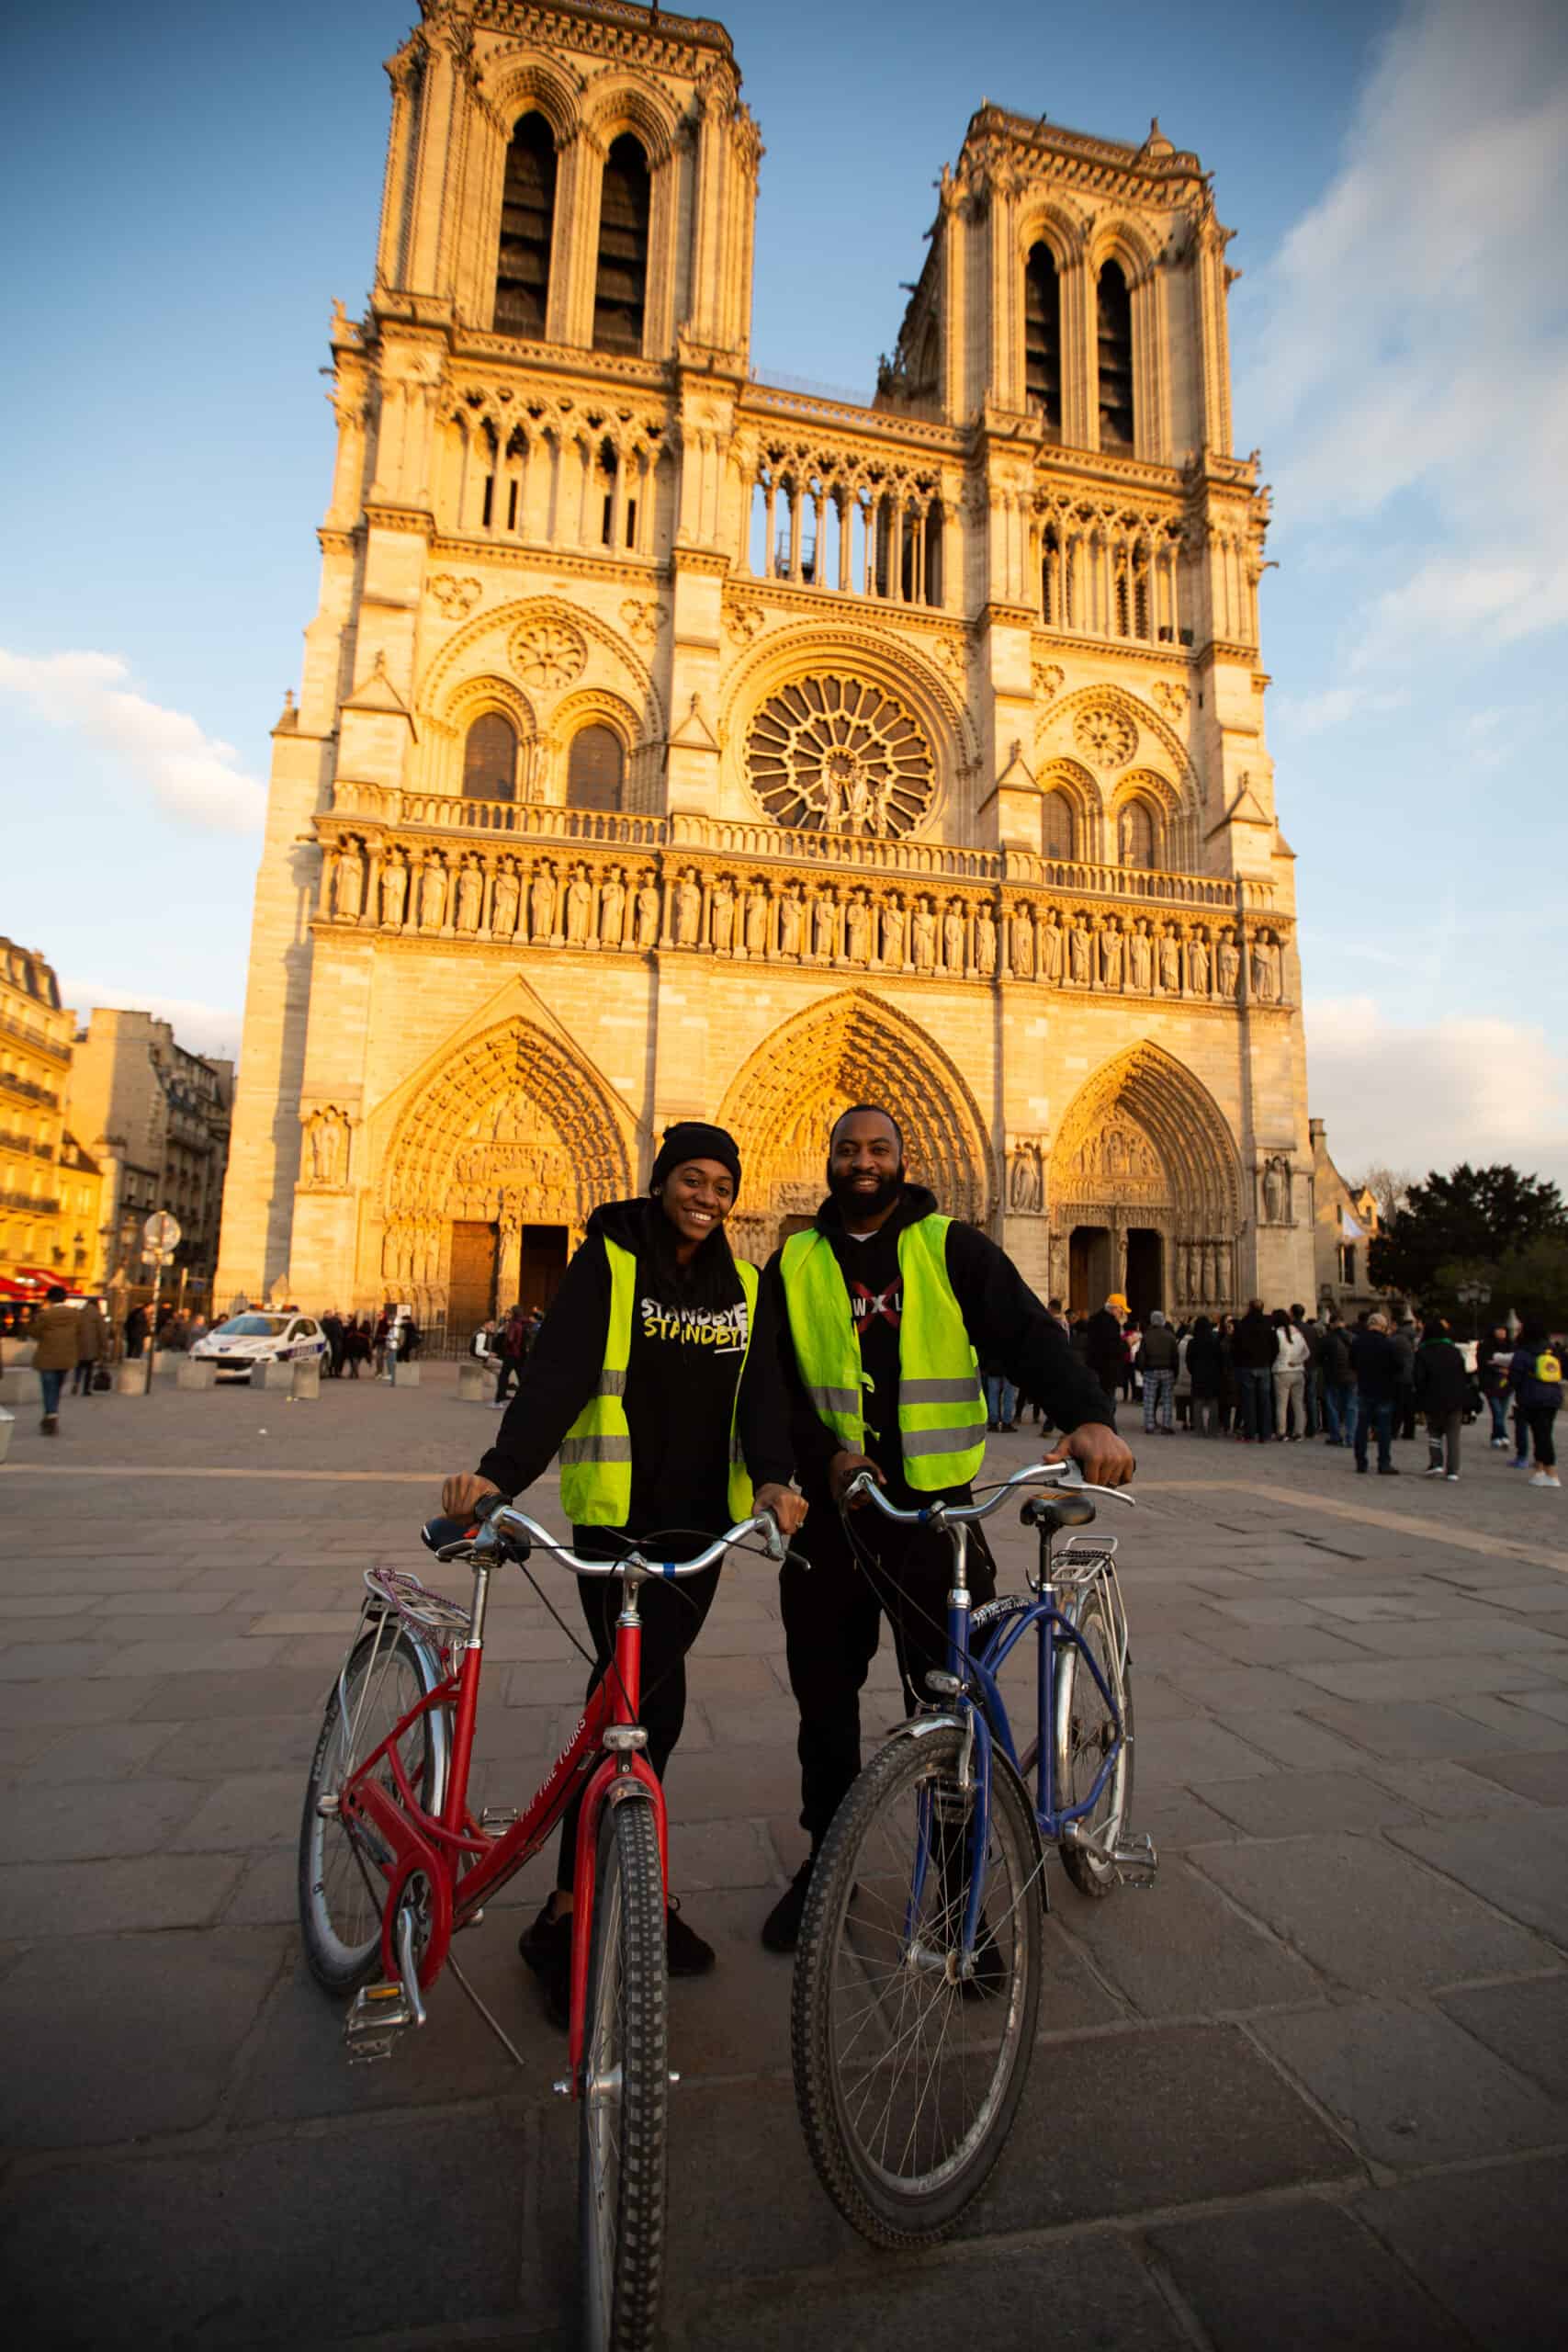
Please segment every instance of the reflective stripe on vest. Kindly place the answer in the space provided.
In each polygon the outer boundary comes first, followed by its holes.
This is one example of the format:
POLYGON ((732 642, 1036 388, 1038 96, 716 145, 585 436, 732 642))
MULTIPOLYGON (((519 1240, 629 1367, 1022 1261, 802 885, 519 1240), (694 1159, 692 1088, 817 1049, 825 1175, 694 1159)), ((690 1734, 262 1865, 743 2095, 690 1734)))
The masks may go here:
MULTIPOLYGON (((933 1215, 903 1228, 897 1240, 904 1301, 898 1335, 900 1446, 907 1481, 917 1491, 937 1491, 968 1484, 983 1461, 986 1419, 975 1353, 946 1271, 945 1244, 950 1219, 933 1215)), ((844 1277, 827 1237, 813 1227, 790 1238, 782 1251, 781 1269, 796 1360, 808 1397, 820 1419, 848 1451, 864 1452, 863 1371, 844 1277)))
MULTIPOLYGON (((559 1448, 561 1508, 573 1524, 625 1527, 630 1514, 632 1480, 632 1438, 625 1407, 636 1299, 636 1257, 621 1245, 602 1236, 611 1276, 611 1295, 604 1365, 593 1393, 570 1429, 559 1448)), ((753 1327, 759 1275, 754 1264, 736 1259, 746 1310, 746 1335, 732 1402, 728 1450, 728 1501, 732 1521, 751 1514, 752 1488, 740 1449, 737 1424, 739 1388, 753 1327)))

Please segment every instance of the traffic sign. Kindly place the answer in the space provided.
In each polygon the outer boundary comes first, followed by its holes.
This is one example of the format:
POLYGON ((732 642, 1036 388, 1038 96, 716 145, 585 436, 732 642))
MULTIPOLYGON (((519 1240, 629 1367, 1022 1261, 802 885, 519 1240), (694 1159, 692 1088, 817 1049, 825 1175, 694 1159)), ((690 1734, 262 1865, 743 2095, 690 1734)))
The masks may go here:
POLYGON ((181 1238, 181 1227, 177 1219, 167 1211, 157 1211, 148 1216, 144 1223, 142 1238, 147 1254, 164 1259, 173 1254, 181 1238))

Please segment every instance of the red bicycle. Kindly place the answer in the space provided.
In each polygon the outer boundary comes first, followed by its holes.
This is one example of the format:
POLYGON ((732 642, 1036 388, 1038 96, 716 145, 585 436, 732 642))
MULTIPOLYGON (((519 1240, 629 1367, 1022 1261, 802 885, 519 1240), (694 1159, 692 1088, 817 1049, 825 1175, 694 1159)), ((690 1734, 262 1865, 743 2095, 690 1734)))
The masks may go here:
POLYGON ((642 1581, 694 1575, 759 1534, 770 1557, 785 1556, 778 1524, 767 1512, 738 1524, 689 1561, 658 1563, 636 1549, 615 1563, 579 1557, 516 1509, 502 1504, 477 1523, 434 1520, 422 1532, 440 1559, 471 1564, 474 1590, 467 1610, 392 1568, 367 1570, 361 1620, 329 1702, 310 1772, 300 1834, 299 1891, 303 1943, 311 1973, 329 1992, 355 1995, 344 2026, 352 2058, 388 2057, 401 2030, 424 2025, 427 1996, 446 1964, 518 2064, 524 2060, 449 1953, 453 1934, 478 1922, 486 1902, 541 1849, 585 1781, 576 1843, 569 2075, 556 2086, 580 2100, 579 2222, 587 2343, 598 2352, 641 2352, 655 2332, 664 2240, 667 2106, 666 1808, 639 1721, 642 1581), (581 1577, 619 1577, 624 1586, 613 1664, 589 1700, 572 1737, 524 1815, 468 1812, 467 1793, 478 1712, 490 1574, 501 1563, 524 1564, 539 1547, 581 1577))

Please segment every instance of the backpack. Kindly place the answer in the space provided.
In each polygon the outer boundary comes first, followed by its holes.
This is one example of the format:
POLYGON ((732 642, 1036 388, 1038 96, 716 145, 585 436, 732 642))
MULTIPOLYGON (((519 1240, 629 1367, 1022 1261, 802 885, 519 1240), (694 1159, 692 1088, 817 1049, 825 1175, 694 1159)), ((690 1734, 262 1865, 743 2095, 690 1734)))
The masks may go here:
POLYGON ((522 1316, 513 1316, 507 1322, 503 1336, 503 1351, 509 1357, 522 1359, 526 1353, 529 1336, 529 1326, 522 1316))
POLYGON ((1535 1380, 1543 1385, 1559 1385, 1562 1377, 1561 1363, 1557 1353, 1549 1346, 1536 1357, 1533 1369, 1535 1380))

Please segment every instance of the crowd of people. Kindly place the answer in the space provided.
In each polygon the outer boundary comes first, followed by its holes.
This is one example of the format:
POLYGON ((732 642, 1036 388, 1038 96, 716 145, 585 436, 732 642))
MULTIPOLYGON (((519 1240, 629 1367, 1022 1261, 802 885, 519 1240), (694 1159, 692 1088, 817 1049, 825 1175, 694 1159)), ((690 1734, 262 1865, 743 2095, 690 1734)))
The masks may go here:
MULTIPOLYGON (((1311 1314, 1299 1303, 1269 1312, 1255 1298, 1243 1314, 1173 1323, 1156 1308, 1142 1327, 1131 1317, 1125 1295, 1112 1293, 1099 1311, 1072 1320, 1055 1298, 1046 1309, 1068 1334, 1074 1351, 1112 1399, 1141 1400, 1144 1430, 1149 1435, 1189 1433, 1258 1444, 1314 1441, 1352 1451, 1358 1473, 1369 1471, 1374 1449, 1379 1475, 1399 1475, 1393 1444, 1426 1438, 1425 1476, 1458 1482, 1461 1430, 1486 1416, 1492 1450, 1509 1452, 1512 1468, 1531 1471, 1531 1487, 1558 1489, 1553 1423, 1562 1402, 1562 1339, 1540 1322, 1527 1322, 1512 1332, 1501 1322, 1472 1348, 1456 1340, 1449 1322, 1436 1313, 1396 1321, 1383 1311, 1368 1310, 1348 1324, 1337 1310, 1311 1314)), ((1043 1414, 987 1368, 988 1428, 1015 1430, 1021 1413, 1043 1414)))
POLYGON ((372 1377, 395 1385, 398 1362, 410 1363, 419 1355, 423 1336, 412 1314, 388 1302, 378 1315, 359 1314, 344 1318, 334 1306, 321 1317, 321 1330, 329 1350, 323 1371, 328 1378, 357 1380, 367 1367, 372 1377))

